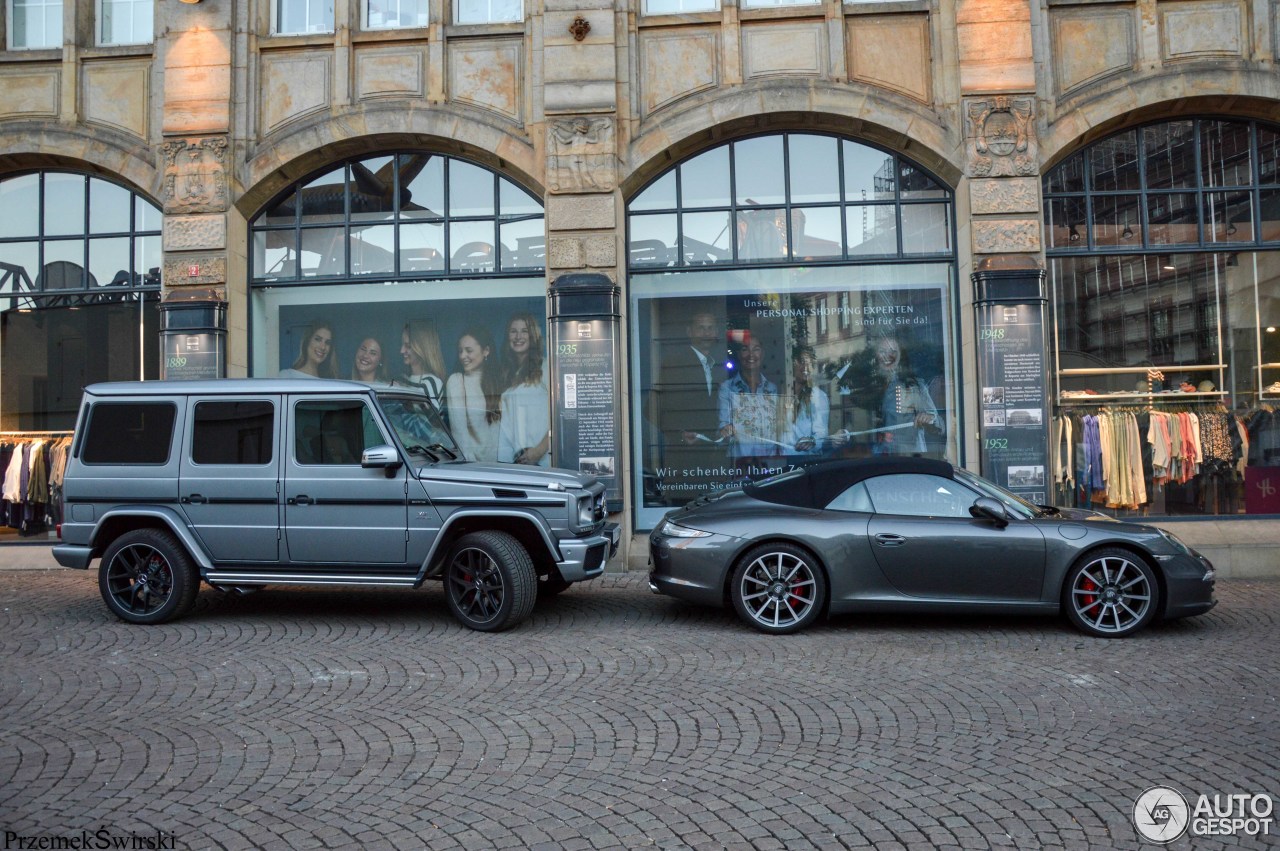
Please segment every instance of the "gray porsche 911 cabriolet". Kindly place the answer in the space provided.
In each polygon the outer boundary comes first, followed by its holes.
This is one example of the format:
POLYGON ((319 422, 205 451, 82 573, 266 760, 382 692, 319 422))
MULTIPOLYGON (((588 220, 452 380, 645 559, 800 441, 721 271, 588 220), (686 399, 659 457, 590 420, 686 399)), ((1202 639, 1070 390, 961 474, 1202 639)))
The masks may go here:
POLYGON ((721 605, 730 602, 744 622, 769 634, 799 631, 827 612, 1064 613, 1077 628, 1094 637, 1130 636, 1155 620, 1199 615, 1212 609, 1215 571, 1209 561, 1169 533, 1153 526, 1119 522, 1096 512, 1033 505, 982 478, 945 462, 916 457, 826 462, 706 496, 668 515, 650 535, 650 589, 693 602, 721 605))

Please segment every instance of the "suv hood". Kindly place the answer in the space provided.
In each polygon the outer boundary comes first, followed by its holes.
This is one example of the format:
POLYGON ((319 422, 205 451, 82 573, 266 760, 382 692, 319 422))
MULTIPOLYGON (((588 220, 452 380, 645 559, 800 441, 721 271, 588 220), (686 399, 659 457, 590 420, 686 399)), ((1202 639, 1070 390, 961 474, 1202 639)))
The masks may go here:
POLYGON ((568 489, 584 490, 596 485, 598 480, 594 477, 556 468, 543 468, 524 465, 458 461, 423 466, 416 471, 419 478, 441 481, 455 481, 470 484, 489 484, 505 487, 526 487, 545 488, 554 482, 568 489))

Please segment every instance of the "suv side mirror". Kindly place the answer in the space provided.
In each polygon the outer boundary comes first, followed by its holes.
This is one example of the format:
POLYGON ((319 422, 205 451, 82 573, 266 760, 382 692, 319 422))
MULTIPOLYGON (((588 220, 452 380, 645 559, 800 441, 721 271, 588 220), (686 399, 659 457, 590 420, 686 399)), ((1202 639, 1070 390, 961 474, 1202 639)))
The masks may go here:
POLYGON ((401 460, 395 448, 388 445, 379 445, 363 450, 361 461, 361 466, 366 469, 379 468, 385 469, 389 476, 401 467, 401 460))
POLYGON ((1005 506, 999 501, 991 497, 978 497, 968 511, 975 518, 990 520, 1001 528, 1009 524, 1009 516, 1005 506))

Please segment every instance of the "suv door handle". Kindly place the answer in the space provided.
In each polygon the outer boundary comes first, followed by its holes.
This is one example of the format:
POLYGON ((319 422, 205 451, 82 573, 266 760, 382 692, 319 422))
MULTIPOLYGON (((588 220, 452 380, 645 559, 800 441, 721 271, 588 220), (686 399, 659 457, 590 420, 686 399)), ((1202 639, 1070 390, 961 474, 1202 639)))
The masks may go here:
POLYGON ((180 501, 185 504, 204 504, 208 502, 208 499, 197 493, 182 497, 180 501))
POLYGON ((306 495, 299 495, 289 499, 288 503, 292 505, 307 505, 314 504, 315 500, 306 495))
POLYGON ((886 533, 880 533, 875 536, 875 540, 883 546, 900 546, 906 542, 906 538, 901 535, 886 533))

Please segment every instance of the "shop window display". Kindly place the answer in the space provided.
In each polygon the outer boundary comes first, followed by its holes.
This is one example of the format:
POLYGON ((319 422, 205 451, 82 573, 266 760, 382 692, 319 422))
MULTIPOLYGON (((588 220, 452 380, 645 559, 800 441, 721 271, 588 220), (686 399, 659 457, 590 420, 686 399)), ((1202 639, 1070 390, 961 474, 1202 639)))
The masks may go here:
POLYGON ((727 484, 830 458, 898 454, 958 459, 958 424, 955 386, 951 193, 929 174, 891 153, 829 135, 788 133, 735 141, 699 154, 656 178, 629 203, 633 449, 638 528, 651 528, 666 512, 727 484))
POLYGON ((1056 333, 1057 404, 1052 428, 1056 503, 1091 507, 1119 516, 1280 514, 1280 426, 1274 409, 1280 395, 1280 243, 1276 127, 1259 122, 1191 119, 1138 127, 1079 152, 1045 176, 1046 234, 1056 333))

